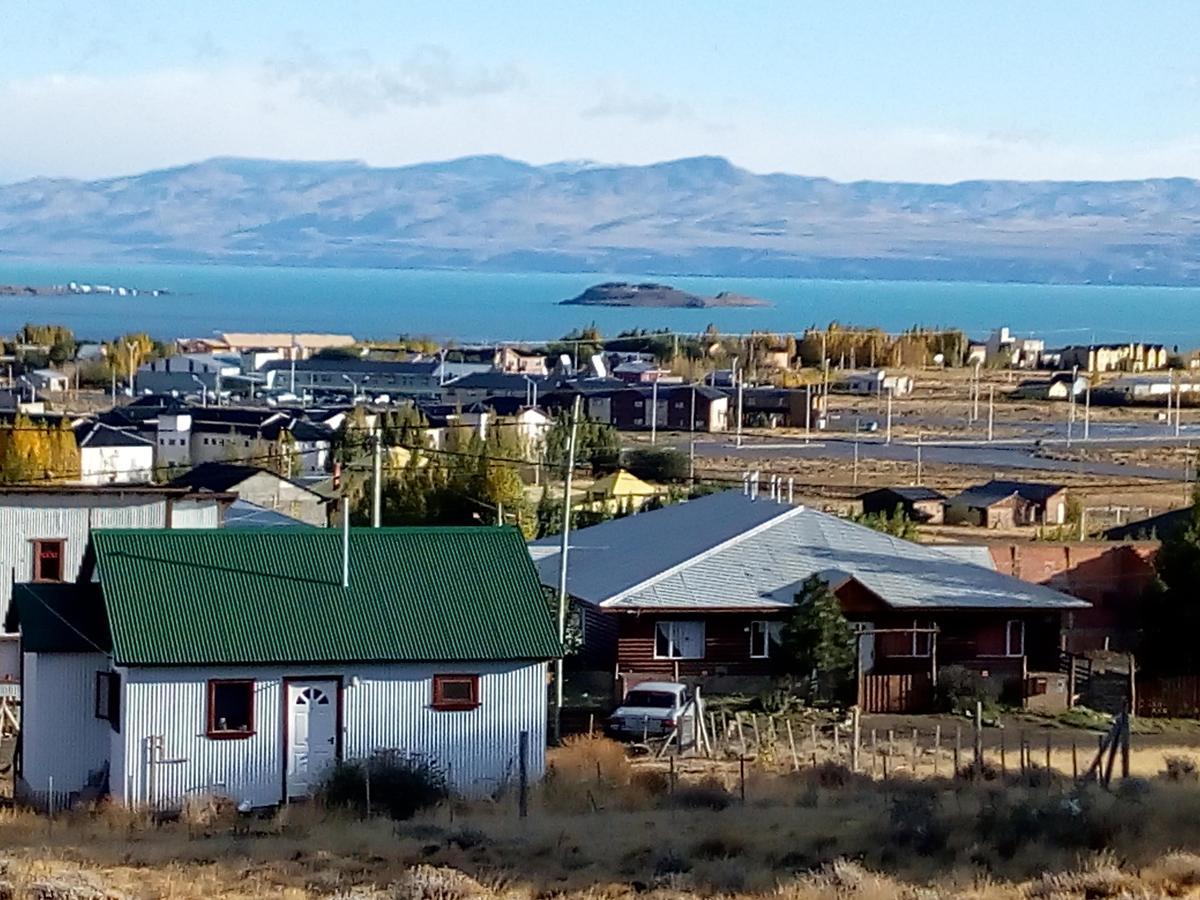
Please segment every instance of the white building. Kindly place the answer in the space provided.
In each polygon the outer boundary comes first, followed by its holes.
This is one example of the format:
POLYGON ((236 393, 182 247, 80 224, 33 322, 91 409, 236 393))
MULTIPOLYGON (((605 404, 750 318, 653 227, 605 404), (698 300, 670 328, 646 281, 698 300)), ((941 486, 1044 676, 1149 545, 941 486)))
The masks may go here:
POLYGON ((0 614, 7 611, 14 583, 74 581, 78 576, 92 528, 209 528, 221 526, 223 508, 234 498, 217 494, 197 495, 186 488, 139 485, 117 486, 58 485, 28 486, 0 486, 0 573, 0 614))
POLYGON ((1045 340, 1030 338, 1020 338, 1012 335, 1008 327, 1003 327, 992 331, 986 343, 985 363, 1012 368, 1037 368, 1041 363, 1045 347, 1045 340))
POLYGON ((139 367, 135 381, 137 391, 161 394, 197 394, 203 392, 214 398, 228 390, 230 386, 229 381, 243 374, 239 357, 204 353, 187 353, 153 360, 139 367))
POLYGON ((348 579, 343 581, 342 534, 318 529, 169 532, 97 531, 93 537, 98 584, 25 586, 16 598, 25 673, 23 744, 16 790, 30 802, 44 803, 52 782, 57 805, 109 794, 116 802, 177 808, 186 796, 215 793, 256 808, 309 796, 335 762, 365 758, 382 749, 418 754, 443 769, 457 793, 485 795, 516 779, 523 744, 531 779, 544 773, 547 663, 560 651, 536 574, 515 528, 355 529, 349 536, 348 579))
POLYGON ((39 393, 64 393, 70 389, 70 379, 65 373, 52 369, 37 369, 22 377, 39 393))
POLYGON ((333 500, 298 483, 282 477, 273 471, 257 466, 213 462, 198 465, 172 482, 174 486, 187 488, 194 491, 209 491, 219 493, 236 493, 239 498, 262 508, 275 511, 313 526, 324 527, 328 523, 330 507, 334 505, 333 500))
POLYGON ((879 369, 860 372, 852 372, 847 375, 843 383, 844 388, 850 393, 870 395, 890 393, 894 396, 904 396, 912 393, 914 383, 911 376, 903 374, 888 374, 886 370, 879 369))
POLYGON ((87 422, 75 431, 80 455, 80 482, 91 485, 151 483, 154 475, 155 444, 130 430, 120 429, 98 422, 87 422))

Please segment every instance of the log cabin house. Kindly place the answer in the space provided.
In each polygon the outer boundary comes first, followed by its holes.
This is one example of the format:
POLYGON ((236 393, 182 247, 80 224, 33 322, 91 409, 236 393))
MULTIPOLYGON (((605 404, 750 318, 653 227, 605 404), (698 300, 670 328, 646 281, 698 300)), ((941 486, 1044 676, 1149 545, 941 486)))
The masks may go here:
MULTIPOLYGON (((979 566, 964 557, 900 539, 829 514, 729 491, 575 531, 571 537, 567 585, 582 622, 583 648, 573 662, 578 670, 605 670, 615 677, 618 695, 642 679, 670 677, 703 684, 708 691, 760 689, 781 672, 779 636, 803 581, 815 574, 823 578, 840 601, 845 615, 863 633, 860 639, 862 674, 928 677, 930 685, 947 665, 971 668, 990 680, 996 691, 1016 692, 1025 700, 1036 692, 1055 692, 1063 630, 1072 611, 1089 607, 1086 601, 979 566)), ((530 548, 544 586, 557 586, 559 567, 558 537, 534 542, 530 548)))

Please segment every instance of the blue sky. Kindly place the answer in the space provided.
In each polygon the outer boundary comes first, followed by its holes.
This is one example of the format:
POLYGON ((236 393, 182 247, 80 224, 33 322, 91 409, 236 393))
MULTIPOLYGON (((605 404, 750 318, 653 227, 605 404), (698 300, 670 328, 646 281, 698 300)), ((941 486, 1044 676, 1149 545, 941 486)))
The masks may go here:
POLYGON ((636 163, 717 153, 756 171, 786 171, 834 177, 950 181, 979 177, 1092 178, 1200 175, 1200 2, 1030 2, 725 2, 428 2, 401 0, 186 2, 0 0, 0 114, 8 137, 0 143, 0 181, 45 175, 88 177, 121 175, 217 155, 360 159, 386 166, 479 153, 500 153, 534 162, 575 159, 636 163))

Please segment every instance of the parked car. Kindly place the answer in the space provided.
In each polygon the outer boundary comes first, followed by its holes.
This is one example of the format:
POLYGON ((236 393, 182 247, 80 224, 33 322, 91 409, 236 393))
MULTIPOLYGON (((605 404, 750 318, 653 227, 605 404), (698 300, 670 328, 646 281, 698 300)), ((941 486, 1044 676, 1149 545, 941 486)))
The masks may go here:
POLYGON ((685 709, 692 697, 686 685, 672 682, 642 682, 627 693, 623 701, 607 720, 607 730, 613 737, 639 739, 645 736, 665 736, 670 734, 678 725, 685 709))

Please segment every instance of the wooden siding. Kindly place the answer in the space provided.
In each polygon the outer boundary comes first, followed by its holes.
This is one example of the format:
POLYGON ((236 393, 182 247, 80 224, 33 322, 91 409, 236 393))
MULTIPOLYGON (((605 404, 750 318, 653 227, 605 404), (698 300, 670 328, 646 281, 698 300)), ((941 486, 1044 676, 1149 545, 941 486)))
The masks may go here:
POLYGON ((771 659, 751 659, 750 654, 750 622, 759 620, 778 621, 781 615, 776 611, 759 614, 735 613, 706 613, 698 611, 694 614, 664 613, 620 614, 617 661, 619 671, 639 673, 693 678, 723 675, 738 676, 765 676, 775 672, 771 659), (700 659, 659 659, 654 656, 656 622, 669 620, 682 621, 703 621, 705 625, 704 657, 700 659))
POLYGON ((1176 677, 1158 678, 1139 678, 1137 682, 1137 715, 1151 717, 1200 718, 1200 676, 1189 675, 1176 677))
POLYGON ((859 703, 865 713, 917 713, 928 712, 932 705, 932 680, 929 673, 918 673, 905 674, 865 675, 862 679, 859 703))

